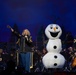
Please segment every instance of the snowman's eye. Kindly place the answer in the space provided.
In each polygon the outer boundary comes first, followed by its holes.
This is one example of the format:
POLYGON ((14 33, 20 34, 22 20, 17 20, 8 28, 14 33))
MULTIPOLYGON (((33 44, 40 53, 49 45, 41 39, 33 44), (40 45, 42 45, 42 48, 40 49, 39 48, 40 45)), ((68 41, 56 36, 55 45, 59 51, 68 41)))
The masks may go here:
POLYGON ((55 28, 58 29, 58 27, 55 28))
POLYGON ((49 27, 52 29, 54 27, 49 27))

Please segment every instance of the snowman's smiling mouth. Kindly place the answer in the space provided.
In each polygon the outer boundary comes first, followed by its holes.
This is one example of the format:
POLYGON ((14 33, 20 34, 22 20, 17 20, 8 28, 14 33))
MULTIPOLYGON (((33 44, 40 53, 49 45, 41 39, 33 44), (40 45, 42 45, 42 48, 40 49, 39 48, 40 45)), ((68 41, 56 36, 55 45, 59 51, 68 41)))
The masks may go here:
POLYGON ((56 37, 60 31, 58 32, 51 32, 49 31, 52 37, 56 37))

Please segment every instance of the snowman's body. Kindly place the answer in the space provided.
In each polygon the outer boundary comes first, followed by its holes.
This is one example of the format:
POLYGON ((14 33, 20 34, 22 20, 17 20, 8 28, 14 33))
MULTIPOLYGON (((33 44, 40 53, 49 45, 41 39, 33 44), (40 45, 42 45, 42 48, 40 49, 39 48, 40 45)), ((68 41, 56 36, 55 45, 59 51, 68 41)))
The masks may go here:
POLYGON ((65 62, 65 59, 61 54, 52 52, 48 52, 43 58, 43 63, 45 66, 45 68, 62 68, 65 62))
POLYGON ((62 50, 62 46, 61 41, 59 38, 62 32, 62 31, 59 25, 55 24, 50 24, 50 26, 49 24, 45 30, 45 33, 46 35, 49 39, 47 44, 46 49, 48 53, 47 54, 43 56, 42 61, 45 68, 62 68, 63 67, 65 63, 65 59, 63 55, 60 54, 61 50, 62 50))
POLYGON ((50 38, 47 44, 46 48, 48 52, 53 52, 57 53, 61 52, 62 48, 61 40, 59 39, 52 40, 50 38))

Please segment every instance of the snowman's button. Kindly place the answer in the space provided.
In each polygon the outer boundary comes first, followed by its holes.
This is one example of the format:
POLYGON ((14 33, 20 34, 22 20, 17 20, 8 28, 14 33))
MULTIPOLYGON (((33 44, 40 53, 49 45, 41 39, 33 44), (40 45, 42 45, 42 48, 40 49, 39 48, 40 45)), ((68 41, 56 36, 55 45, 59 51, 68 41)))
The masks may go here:
POLYGON ((56 47, 58 46, 54 46, 54 49, 58 48, 56 47))
POLYGON ((54 57, 55 58, 57 58, 56 54, 54 57))
POLYGON ((57 63, 54 63, 54 66, 57 66, 57 63))

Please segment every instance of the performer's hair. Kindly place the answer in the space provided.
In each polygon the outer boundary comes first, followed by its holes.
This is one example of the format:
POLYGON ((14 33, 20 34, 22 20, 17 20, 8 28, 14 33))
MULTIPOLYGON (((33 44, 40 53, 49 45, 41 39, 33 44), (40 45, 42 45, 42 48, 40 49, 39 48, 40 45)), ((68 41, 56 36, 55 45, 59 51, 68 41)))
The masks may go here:
POLYGON ((30 31, 28 29, 24 29, 22 33, 22 35, 26 35, 26 33, 29 37, 30 35, 30 31), (25 32, 25 33, 24 34, 24 32, 25 32))

